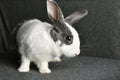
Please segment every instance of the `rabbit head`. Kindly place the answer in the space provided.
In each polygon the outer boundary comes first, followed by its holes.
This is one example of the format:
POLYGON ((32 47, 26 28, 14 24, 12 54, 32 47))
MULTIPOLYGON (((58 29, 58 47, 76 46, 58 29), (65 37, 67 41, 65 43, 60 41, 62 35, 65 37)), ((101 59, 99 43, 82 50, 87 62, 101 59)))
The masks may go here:
POLYGON ((49 19, 53 22, 53 24, 54 28, 50 31, 52 32, 50 32, 51 36, 58 46, 60 46, 60 49, 61 53, 67 57, 72 57, 76 56, 80 54, 80 41, 79 36, 77 32, 72 25, 74 23, 78 21, 88 14, 88 11, 87 10, 77 11, 72 14, 69 16, 65 18, 64 17, 64 16, 60 8, 57 3, 53 0, 47 0, 47 10, 49 19))

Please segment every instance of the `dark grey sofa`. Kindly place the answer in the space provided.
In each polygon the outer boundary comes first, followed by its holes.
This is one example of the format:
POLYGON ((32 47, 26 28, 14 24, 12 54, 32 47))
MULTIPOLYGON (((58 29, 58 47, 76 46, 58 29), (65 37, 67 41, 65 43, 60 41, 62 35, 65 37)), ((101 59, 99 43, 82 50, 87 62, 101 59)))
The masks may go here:
POLYGON ((48 18, 46 10, 46 0, 0 0, 0 80, 120 80, 120 0, 56 0, 56 1, 60 6, 61 7, 64 14, 66 16, 75 11, 81 9, 87 9, 89 12, 88 16, 87 16, 79 22, 75 24, 74 25, 76 29, 79 33, 81 41, 81 54, 77 57, 71 58, 67 58, 63 57, 62 62, 58 63, 50 63, 50 68, 52 69, 52 73, 50 74, 40 74, 34 64, 31 65, 31 71, 27 73, 18 73, 17 69, 20 63, 20 57, 16 47, 15 41, 12 36, 13 34, 13 30, 19 22, 26 19, 37 18, 43 21, 49 22, 51 23, 48 18))

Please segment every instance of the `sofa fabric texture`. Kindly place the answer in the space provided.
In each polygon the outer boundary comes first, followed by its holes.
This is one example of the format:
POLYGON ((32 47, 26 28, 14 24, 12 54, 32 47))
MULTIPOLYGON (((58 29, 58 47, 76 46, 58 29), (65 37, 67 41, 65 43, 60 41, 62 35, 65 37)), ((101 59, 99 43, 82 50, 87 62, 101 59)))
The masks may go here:
POLYGON ((81 42, 81 53, 78 57, 72 58, 63 58, 62 62, 58 63, 50 63, 50 68, 51 68, 53 72, 51 74, 45 75, 40 74, 36 68, 37 67, 33 64, 31 67, 31 71, 27 73, 19 73, 17 70, 17 66, 18 68, 20 62, 19 58, 20 56, 17 50, 17 49, 14 37, 13 38, 15 28, 18 23, 27 19, 30 19, 37 18, 44 22, 48 22, 52 24, 48 17, 46 6, 46 0, 0 0, 0 80, 120 80, 120 49, 120 0, 54 0, 58 3, 62 10, 65 17, 66 17, 70 14, 78 10, 87 9, 89 13, 88 14, 88 15, 77 23, 73 25, 77 31, 78 31, 81 42))

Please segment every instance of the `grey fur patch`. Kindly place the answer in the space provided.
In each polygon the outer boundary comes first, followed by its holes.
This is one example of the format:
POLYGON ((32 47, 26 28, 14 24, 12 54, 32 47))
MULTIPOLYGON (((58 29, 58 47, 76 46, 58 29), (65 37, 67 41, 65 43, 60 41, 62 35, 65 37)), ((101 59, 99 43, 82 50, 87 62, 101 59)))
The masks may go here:
POLYGON ((88 13, 89 12, 85 9, 81 10, 80 10, 73 13, 72 14, 65 18, 65 21, 71 25, 77 22, 81 19, 85 17, 88 13))
POLYGON ((62 45, 63 44, 69 45, 72 44, 73 40, 73 36, 71 32, 65 23, 65 20, 62 12, 58 4, 54 1, 50 1, 48 0, 47 2, 47 6, 48 16, 50 20, 55 24, 53 26, 55 27, 51 30, 50 34, 54 41, 57 42, 55 41, 60 40, 62 45))
POLYGON ((57 24, 53 26, 55 27, 51 30, 50 34, 52 38, 55 42, 59 40, 61 41, 61 45, 64 44, 68 45, 72 44, 73 40, 73 36, 71 32, 68 27, 64 24, 57 24), (69 41, 65 38, 69 37, 67 36, 71 37, 71 41, 69 41))
MULTIPOLYGON (((54 28, 50 31, 50 34, 53 40, 56 42, 59 40, 61 40, 62 37, 61 37, 59 32, 54 28)), ((61 42, 60 46, 62 46, 63 43, 61 42)))

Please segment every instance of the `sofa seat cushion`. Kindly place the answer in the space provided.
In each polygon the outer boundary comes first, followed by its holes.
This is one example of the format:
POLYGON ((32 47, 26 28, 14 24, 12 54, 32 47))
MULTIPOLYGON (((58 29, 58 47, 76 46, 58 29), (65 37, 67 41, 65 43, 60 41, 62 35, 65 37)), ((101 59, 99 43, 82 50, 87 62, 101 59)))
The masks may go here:
POLYGON ((0 80, 120 80, 120 62, 119 60, 109 59, 100 58, 92 57, 88 57, 80 56, 72 58, 63 58, 62 62, 58 63, 50 63, 50 65, 49 67, 51 68, 52 72, 51 74, 40 74, 38 71, 38 70, 35 65, 32 65, 31 68, 30 72, 26 73, 21 73, 17 71, 18 63, 17 57, 13 56, 9 57, 11 56, 9 55, 10 56, 2 55, 0 57, 0 80))

